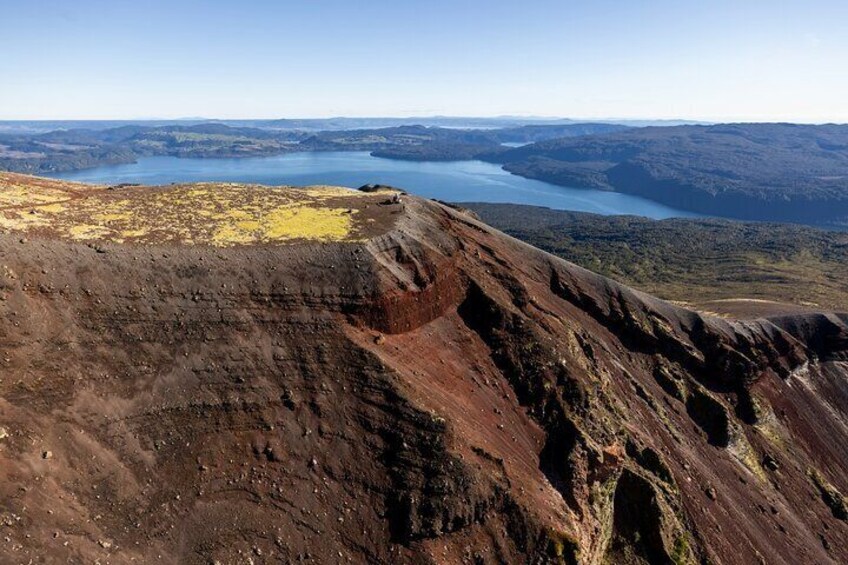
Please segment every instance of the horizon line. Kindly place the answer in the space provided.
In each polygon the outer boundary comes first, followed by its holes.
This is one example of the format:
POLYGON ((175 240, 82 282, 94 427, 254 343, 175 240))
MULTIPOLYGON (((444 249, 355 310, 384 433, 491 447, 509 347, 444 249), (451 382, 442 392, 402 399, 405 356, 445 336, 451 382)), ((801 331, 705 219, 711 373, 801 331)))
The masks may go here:
POLYGON ((0 123, 17 122, 146 122, 169 121, 219 122, 246 121, 319 121, 342 120, 429 120, 437 119, 470 120, 521 120, 544 121, 569 121, 577 123, 606 122, 688 122, 694 124, 713 125, 735 123, 745 123, 817 125, 848 125, 848 121, 832 120, 816 120, 777 118, 730 117, 720 118, 648 117, 575 117, 510 114, 488 115, 466 115, 424 114, 420 115, 336 115, 321 117, 199 117, 81 117, 63 118, 51 117, 29 118, 12 118, 0 117, 0 123))

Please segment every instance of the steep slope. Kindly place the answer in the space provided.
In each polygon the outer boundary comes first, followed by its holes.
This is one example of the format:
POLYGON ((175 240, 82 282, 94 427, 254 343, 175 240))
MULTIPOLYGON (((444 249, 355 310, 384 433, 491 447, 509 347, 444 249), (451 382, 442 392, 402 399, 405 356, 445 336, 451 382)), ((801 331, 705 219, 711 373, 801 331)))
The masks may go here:
POLYGON ((848 302, 848 232, 838 232, 791 224, 744 222, 710 218, 674 218, 658 220, 635 216, 607 216, 515 204, 463 203, 461 207, 469 209, 486 223, 525 242, 598 273, 667 300, 693 305, 696 309, 750 318, 817 310, 843 310, 848 302))
POLYGON ((104 189, 8 175, 0 177, 5 234, 0 235, 0 368, 0 558, 1 562, 220 563, 311 561, 323 563, 646 563, 839 563, 848 560, 845 498, 848 487, 848 316, 818 315, 741 323, 706 317, 662 302, 524 245, 448 207, 410 197, 395 204, 390 193, 211 185, 104 189))

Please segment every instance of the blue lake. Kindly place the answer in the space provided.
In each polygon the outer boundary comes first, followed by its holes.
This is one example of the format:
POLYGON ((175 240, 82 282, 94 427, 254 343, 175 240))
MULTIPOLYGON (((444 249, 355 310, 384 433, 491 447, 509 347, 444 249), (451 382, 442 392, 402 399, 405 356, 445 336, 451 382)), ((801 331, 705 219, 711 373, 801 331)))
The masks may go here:
POLYGON ((529 204, 557 209, 591 212, 608 215, 625 214, 644 216, 659 219, 671 217, 692 217, 696 214, 679 210, 642 198, 609 192, 562 187, 513 175, 493 164, 477 161, 441 162, 416 162, 392 160, 373 157, 366 152, 301 152, 268 157, 217 159, 158 157, 140 158, 137 163, 99 167, 86 170, 51 174, 55 178, 103 184, 134 183, 160 185, 178 182, 214 181, 254 183, 273 185, 299 185, 322 184, 355 187, 370 183, 390 184, 421 196, 452 202, 483 202, 529 204))

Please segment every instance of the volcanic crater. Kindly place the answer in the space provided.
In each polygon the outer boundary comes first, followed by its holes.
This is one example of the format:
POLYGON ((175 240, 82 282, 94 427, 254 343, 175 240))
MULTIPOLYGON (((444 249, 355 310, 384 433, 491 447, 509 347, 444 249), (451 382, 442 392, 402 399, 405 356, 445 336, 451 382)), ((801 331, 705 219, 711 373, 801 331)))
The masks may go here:
POLYGON ((708 316, 655 299, 512 239, 457 208, 393 192, 219 184, 104 187, 0 173, 0 561, 108 563, 845 563, 848 553, 848 315, 826 312, 743 321, 708 316))

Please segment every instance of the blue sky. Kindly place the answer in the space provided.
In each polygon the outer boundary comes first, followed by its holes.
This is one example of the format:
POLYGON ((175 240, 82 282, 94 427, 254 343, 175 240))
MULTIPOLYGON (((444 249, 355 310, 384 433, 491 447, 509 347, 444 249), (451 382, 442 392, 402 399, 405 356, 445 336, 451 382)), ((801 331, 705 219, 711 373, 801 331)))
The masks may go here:
POLYGON ((749 0, 653 1, 487 0, 276 0, 145 0, 0 0, 0 119, 195 117, 239 118, 443 115, 536 115, 584 118, 680 118, 716 120, 848 121, 848 3, 844 0, 773 1, 749 0))

